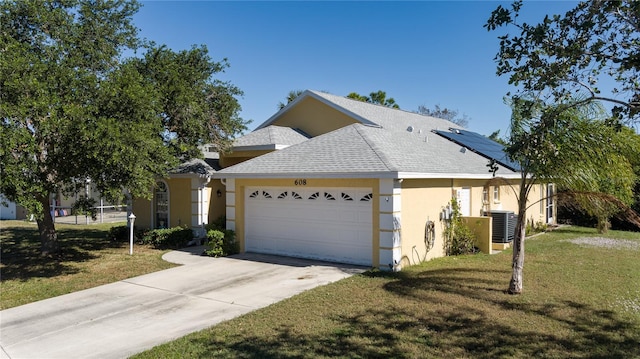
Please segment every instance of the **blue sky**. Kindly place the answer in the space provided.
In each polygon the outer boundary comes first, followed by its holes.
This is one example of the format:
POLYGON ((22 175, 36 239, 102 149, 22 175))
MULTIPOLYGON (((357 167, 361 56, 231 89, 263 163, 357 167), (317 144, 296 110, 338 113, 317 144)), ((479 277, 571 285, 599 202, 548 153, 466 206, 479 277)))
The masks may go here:
MULTIPOLYGON (((202 44, 206 45, 213 60, 227 58, 231 66, 218 79, 229 81, 244 91, 241 116, 253 122, 248 126, 251 130, 277 112, 277 104, 285 99, 291 89, 314 89, 344 96, 351 92, 367 95, 372 91, 383 90, 405 110, 415 111, 421 104, 431 108, 437 105, 457 110, 470 118, 469 129, 487 135, 500 128, 502 135, 508 128, 510 109, 502 101, 506 93, 513 90, 506 77, 496 77, 493 59, 498 49, 498 32, 488 32, 482 27, 492 11, 500 4, 507 7, 511 2, 480 1, 360 2, 292 2, 142 1, 143 6, 134 19, 142 37, 166 45, 176 51, 202 44)), ((575 6, 573 1, 529 1, 524 4, 522 15, 527 22, 538 22, 547 14, 563 13, 575 6)))

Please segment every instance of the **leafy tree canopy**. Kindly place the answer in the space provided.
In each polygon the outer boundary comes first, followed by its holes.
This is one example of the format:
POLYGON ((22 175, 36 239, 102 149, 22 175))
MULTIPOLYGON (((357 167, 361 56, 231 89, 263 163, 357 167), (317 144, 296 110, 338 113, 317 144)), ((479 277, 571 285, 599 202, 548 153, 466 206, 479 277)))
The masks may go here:
POLYGON ((421 104, 418 108, 417 113, 428 116, 444 119, 454 123, 460 126, 465 128, 468 126, 469 120, 468 115, 464 114, 460 117, 458 110, 453 110, 445 107, 441 109, 440 105, 435 105, 435 109, 431 109, 421 104))
POLYGON ((498 6, 493 12, 484 27, 490 31, 505 27, 517 33, 500 35, 500 48, 496 56, 498 75, 509 75, 509 83, 519 87, 519 95, 532 95, 551 103, 566 103, 569 99, 586 95, 581 102, 606 101, 613 104, 612 114, 614 119, 636 121, 640 115, 640 2, 632 0, 614 1, 584 1, 563 15, 546 16, 539 24, 520 23, 518 17, 524 2, 517 0, 508 8, 498 6), (610 90, 600 86, 608 77, 616 85, 610 90))
POLYGON ((537 179, 552 182, 575 191, 598 193, 607 193, 615 196, 628 205, 633 201, 632 189, 636 179, 633 170, 633 164, 640 155, 639 136, 631 129, 626 127, 618 128, 610 126, 606 119, 605 110, 599 103, 583 104, 578 107, 574 106, 575 101, 550 107, 537 100, 515 98, 512 103, 513 113, 511 123, 511 131, 505 148, 510 157, 522 164, 524 170, 537 179))
POLYGON ((507 145, 506 141, 500 137, 500 131, 499 129, 493 132, 488 136, 486 136, 490 139, 503 145, 507 145))
POLYGON ((386 96, 386 92, 380 90, 376 92, 371 92, 369 96, 364 96, 354 92, 349 93, 346 97, 356 100, 369 103, 381 105, 392 108, 398 109, 400 108, 393 98, 389 97, 388 99, 386 96))
POLYGON ((55 252, 57 248, 55 231, 49 209, 49 193, 72 190, 89 178, 106 197, 115 197, 125 189, 135 196, 149 197, 156 177, 166 175, 180 160, 201 156, 198 146, 209 142, 223 149, 246 125, 238 115, 240 107, 236 97, 243 93, 230 83, 213 80, 212 76, 224 70, 229 63, 212 61, 206 48, 201 46, 178 52, 139 40, 132 18, 140 6, 136 1, 118 0, 108 2, 83 0, 53 1, 22 0, 0 2, 0 159, 1 163, 0 190, 8 199, 19 203, 37 216, 44 252, 55 252), (125 50, 141 53, 140 57, 124 58, 125 50))
POLYGON ((280 110, 282 109, 288 104, 294 100, 304 92, 304 90, 298 90, 293 90, 289 92, 286 98, 286 103, 284 102, 279 102, 278 105, 278 109, 280 110))

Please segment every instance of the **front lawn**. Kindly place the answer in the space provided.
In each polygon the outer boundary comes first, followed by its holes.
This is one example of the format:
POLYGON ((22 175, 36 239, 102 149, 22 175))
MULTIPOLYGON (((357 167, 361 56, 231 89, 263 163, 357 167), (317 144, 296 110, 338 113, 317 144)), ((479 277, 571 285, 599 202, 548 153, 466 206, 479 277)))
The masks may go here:
POLYGON ((160 259, 166 251, 155 250, 148 246, 135 245, 133 257, 129 255, 129 243, 113 242, 107 238, 107 233, 112 226, 125 223, 86 225, 72 225, 56 224, 61 247, 60 255, 53 257, 41 257, 40 252, 40 243, 36 224, 22 221, 1 221, 0 226, 0 284, 1 288, 0 301, 0 309, 5 309, 56 296, 176 266, 160 259))
POLYGON ((574 243, 570 239, 601 236, 591 229, 568 227, 527 240, 526 247, 524 295, 512 296, 505 293, 510 277, 511 251, 496 254, 440 258, 395 274, 373 271, 308 291, 297 296, 139 354, 136 358, 473 358, 627 358, 640 357, 640 234, 612 231, 606 237, 624 241, 585 240, 574 243))

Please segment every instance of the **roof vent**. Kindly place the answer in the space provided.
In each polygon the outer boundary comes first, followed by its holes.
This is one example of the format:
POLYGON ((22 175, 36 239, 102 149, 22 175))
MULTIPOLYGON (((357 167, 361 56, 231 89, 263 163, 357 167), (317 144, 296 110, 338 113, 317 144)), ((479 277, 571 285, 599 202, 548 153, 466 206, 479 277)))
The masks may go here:
POLYGON ((408 132, 413 132, 414 128, 413 126, 409 126, 407 129, 408 132))

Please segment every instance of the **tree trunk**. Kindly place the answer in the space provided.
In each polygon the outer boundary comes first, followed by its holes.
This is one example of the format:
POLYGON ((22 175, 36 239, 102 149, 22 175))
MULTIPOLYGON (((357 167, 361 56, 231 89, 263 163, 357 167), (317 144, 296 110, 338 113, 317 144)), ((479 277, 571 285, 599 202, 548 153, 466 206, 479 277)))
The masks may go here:
POLYGON ((608 217, 598 216, 597 221, 597 228, 599 233, 602 234, 607 233, 611 226, 611 224, 608 217))
POLYGON ((508 294, 521 294, 523 290, 523 273, 525 249, 524 242, 526 228, 524 225, 524 218, 520 220, 520 215, 519 213, 516 229, 516 233, 513 244, 512 273, 512 277, 509 286, 508 294))
POLYGON ((525 251, 524 243, 526 234, 526 205, 527 193, 524 182, 521 186, 519 202, 519 212, 517 216, 516 229, 515 237, 513 243, 512 272, 512 277, 510 281, 508 292, 510 294, 521 294, 523 290, 523 274, 525 251))
POLYGON ((57 253, 59 249, 59 244, 52 215, 48 196, 40 195, 38 199, 42 205, 43 211, 42 218, 38 218, 37 221, 41 242, 41 253, 43 256, 57 253))

